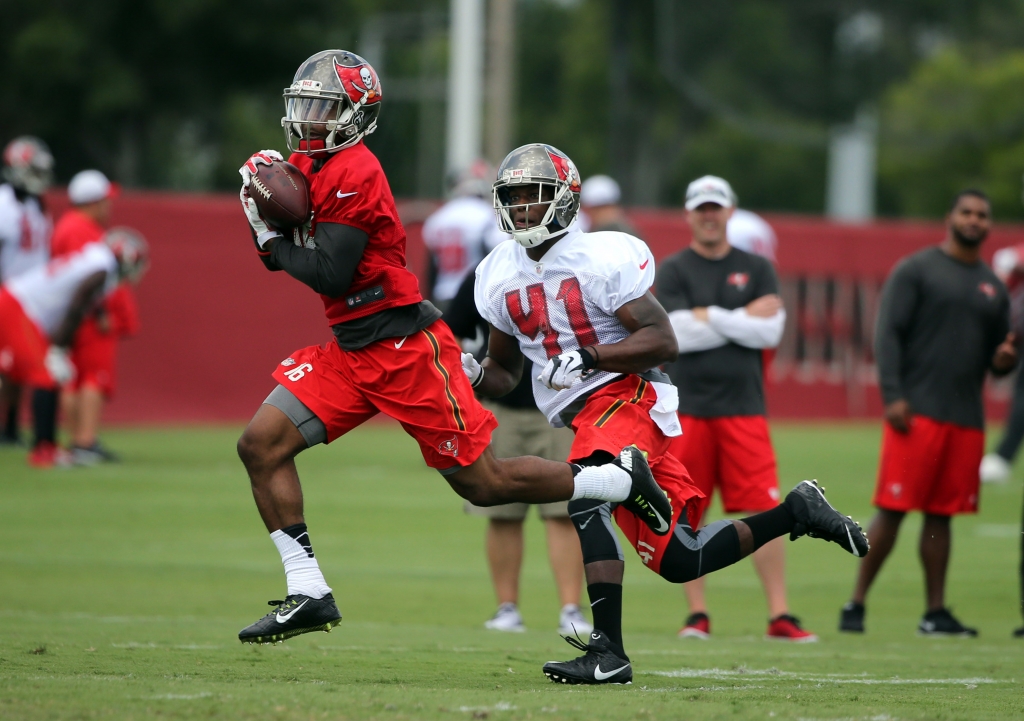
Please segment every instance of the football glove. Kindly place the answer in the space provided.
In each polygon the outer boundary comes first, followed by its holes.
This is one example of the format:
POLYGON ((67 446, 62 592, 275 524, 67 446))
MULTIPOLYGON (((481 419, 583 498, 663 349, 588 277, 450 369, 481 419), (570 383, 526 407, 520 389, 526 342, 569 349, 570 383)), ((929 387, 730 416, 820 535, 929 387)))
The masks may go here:
POLYGON ((283 160, 282 155, 275 150, 263 150, 252 155, 239 170, 242 180, 242 186, 240 192, 240 200, 249 223, 254 233, 257 244, 261 250, 266 250, 266 244, 275 238, 282 237, 281 233, 268 225, 260 215, 255 202, 249 195, 249 186, 252 175, 256 173, 258 164, 270 165, 275 161, 283 160))
POLYGON ((554 390, 563 390, 569 388, 589 370, 595 366, 594 357, 584 349, 580 349, 560 354, 550 359, 538 377, 544 385, 554 390))
POLYGON ((462 353, 461 356, 463 370, 470 382, 472 387, 475 388, 482 382, 484 375, 484 370, 480 364, 471 353, 462 353))
POLYGON ((73 379, 75 375, 75 366, 71 363, 67 349, 52 344, 48 349, 44 361, 45 367, 52 379, 59 385, 64 385, 73 379))

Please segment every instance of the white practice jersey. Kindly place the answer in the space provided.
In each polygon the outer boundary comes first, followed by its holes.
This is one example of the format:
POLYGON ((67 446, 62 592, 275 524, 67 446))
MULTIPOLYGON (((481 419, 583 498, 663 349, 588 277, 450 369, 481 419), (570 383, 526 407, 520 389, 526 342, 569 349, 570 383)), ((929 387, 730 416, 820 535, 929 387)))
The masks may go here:
POLYGON ((105 243, 95 242, 86 245, 78 252, 52 260, 45 265, 35 268, 8 281, 4 286, 19 302, 27 316, 35 322, 46 335, 51 336, 59 327, 64 320, 76 293, 86 279, 98 271, 107 272, 107 279, 103 291, 104 296, 113 291, 118 284, 117 261, 111 249, 105 243))
POLYGON ((450 200, 427 219, 423 227, 423 241, 436 260, 437 276, 432 296, 437 300, 448 300, 454 297, 466 276, 477 264, 489 249, 509 236, 502 234, 497 225, 495 213, 491 203, 475 196, 464 196, 450 200))
MULTIPOLYGON (((523 247, 511 239, 494 248, 476 270, 475 301, 480 314, 497 329, 517 339, 523 353, 538 373, 552 356, 590 345, 617 343, 630 334, 614 314, 620 307, 643 296, 651 287, 655 278, 655 262, 649 248, 641 240, 621 232, 583 233, 574 223, 564 237, 555 243, 539 261, 530 260, 523 247)), ((575 399, 622 375, 595 370, 566 390, 556 391, 543 385, 534 375, 533 386, 535 401, 553 426, 562 426, 559 413, 575 399)), ((666 407, 678 402, 674 386, 659 383, 659 399, 663 394, 666 407)))
POLYGON ((33 268, 44 265, 49 259, 52 224, 50 219, 43 211, 38 200, 30 195, 23 202, 18 200, 11 185, 3 183, 0 187, 0 282, 4 282, 33 268))

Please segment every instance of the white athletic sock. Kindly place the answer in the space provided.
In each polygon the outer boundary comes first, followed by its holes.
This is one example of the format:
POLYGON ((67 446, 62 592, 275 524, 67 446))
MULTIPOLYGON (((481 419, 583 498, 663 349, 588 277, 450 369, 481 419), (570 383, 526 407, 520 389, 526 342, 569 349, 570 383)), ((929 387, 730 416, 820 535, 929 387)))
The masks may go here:
POLYGON ((301 531, 297 534, 298 540, 284 530, 274 531, 270 536, 280 553, 286 574, 288 595, 302 594, 318 600, 333 591, 326 583, 312 550, 304 523, 301 527, 291 526, 288 530, 301 531))
POLYGON ((602 465, 584 467, 574 478, 574 492, 571 500, 584 499, 594 499, 615 502, 620 502, 629 497, 632 484, 630 476, 626 471, 611 463, 602 465))

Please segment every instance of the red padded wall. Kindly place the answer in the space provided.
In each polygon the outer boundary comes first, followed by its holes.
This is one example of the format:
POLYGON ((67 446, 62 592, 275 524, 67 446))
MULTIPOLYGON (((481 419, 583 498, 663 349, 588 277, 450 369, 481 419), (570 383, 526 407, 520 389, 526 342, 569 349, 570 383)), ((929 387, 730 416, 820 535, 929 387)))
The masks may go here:
MULTIPOLYGON (((267 273, 256 255, 236 196, 127 192, 116 201, 113 222, 138 228, 152 246, 152 267, 138 289, 142 331, 121 345, 118 394, 106 412, 109 422, 169 422, 239 420, 249 418, 274 385, 269 373, 293 349, 331 339, 318 296, 283 273, 267 273)), ((942 239, 943 229, 940 223, 881 222, 866 226, 838 226, 817 218, 768 216, 779 237, 779 274, 883 278, 901 256, 942 239)), ((770 387, 770 408, 776 417, 848 416, 845 387, 787 382, 770 387)), ((659 259, 688 244, 689 232, 679 211, 636 211, 630 216, 659 259)), ((421 222, 435 205, 422 202, 399 203, 409 236, 409 265, 419 273, 424 267, 425 253, 420 236, 421 222)), ((1024 226, 998 227, 985 247, 988 258, 997 247, 1024 241, 1024 226)), ((55 193, 50 203, 56 217, 67 205, 65 197, 55 193)), ((877 413, 877 399, 869 399, 865 412, 877 413)))

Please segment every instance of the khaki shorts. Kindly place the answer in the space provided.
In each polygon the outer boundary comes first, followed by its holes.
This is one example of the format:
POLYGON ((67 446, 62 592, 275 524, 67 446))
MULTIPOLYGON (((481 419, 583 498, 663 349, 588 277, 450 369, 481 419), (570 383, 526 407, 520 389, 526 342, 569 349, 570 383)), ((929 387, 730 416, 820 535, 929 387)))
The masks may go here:
MULTIPOLYGON (((565 461, 568 457, 575 436, 569 428, 552 428, 539 410, 511 408, 490 402, 483 403, 497 418, 499 425, 492 435, 492 449, 497 457, 502 458, 531 455, 554 461, 565 461)), ((465 502, 465 513, 501 520, 524 520, 531 504, 515 503, 483 508, 465 502)), ((567 500, 544 504, 536 504, 541 519, 568 517, 567 500)))

